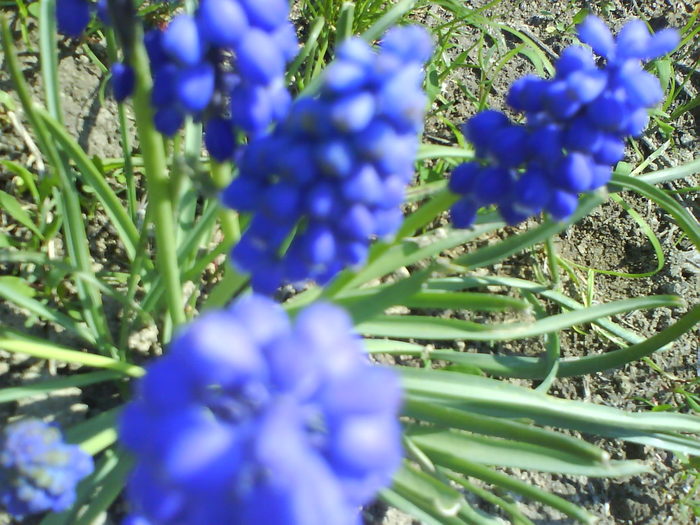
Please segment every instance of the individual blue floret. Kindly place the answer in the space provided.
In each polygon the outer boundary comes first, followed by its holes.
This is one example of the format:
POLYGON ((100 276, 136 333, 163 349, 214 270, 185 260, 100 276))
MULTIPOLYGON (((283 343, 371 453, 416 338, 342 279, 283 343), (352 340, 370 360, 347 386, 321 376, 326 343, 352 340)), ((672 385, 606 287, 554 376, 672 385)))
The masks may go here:
POLYGON ((133 69, 128 65, 121 62, 116 62, 110 67, 111 77, 111 85, 114 97, 117 102, 122 102, 132 94, 135 86, 135 77, 133 69))
POLYGON ((560 221, 566 219, 576 210, 578 194, 598 189, 610 180, 613 166, 624 157, 625 138, 640 136, 648 121, 648 109, 662 101, 663 92, 657 78, 642 69, 642 61, 658 57, 672 50, 679 42, 677 31, 665 29, 651 36, 643 22, 636 20, 627 23, 615 38, 601 19, 589 15, 578 28, 580 40, 591 47, 569 46, 555 63, 556 75, 548 81, 529 74, 514 82, 507 96, 507 102, 512 108, 525 114, 526 124, 514 124, 500 111, 488 110, 477 114, 466 123, 463 129, 466 138, 473 143, 478 160, 456 167, 449 185, 450 190, 463 197, 452 209, 455 227, 469 227, 475 219, 477 207, 496 204, 506 223, 514 224, 544 210, 560 221), (606 60, 600 68, 591 49, 606 60))
POLYGON ((86 0, 56 0, 56 21, 58 30, 65 35, 75 38, 79 37, 87 27, 91 17, 91 4, 86 0))
POLYGON ((222 194, 223 203, 240 211, 254 213, 254 218, 232 255, 235 264, 252 275, 253 288, 262 293, 273 293, 282 282, 300 282, 311 279, 324 283, 344 268, 362 264, 366 259, 371 239, 393 235, 403 219, 400 208, 406 186, 411 180, 426 99, 422 89, 423 63, 430 54, 430 37, 423 28, 409 26, 390 30, 380 45, 379 54, 359 38, 349 39, 339 47, 336 59, 325 72, 318 96, 298 98, 271 135, 251 142, 241 156, 239 177, 222 194), (264 232, 258 229, 264 223, 264 232))
POLYGON ((262 296, 250 295, 225 310, 207 313, 183 329, 171 343, 168 354, 148 366, 146 375, 139 382, 134 400, 125 407, 119 425, 120 442, 134 454, 135 466, 125 490, 133 512, 124 525, 278 524, 320 524, 353 525, 359 524, 359 508, 373 499, 379 489, 389 484, 394 471, 401 463, 400 428, 398 416, 401 394, 399 379, 393 371, 371 365, 345 311, 328 304, 315 304, 301 311, 292 324, 281 306, 262 296))
POLYGON ((28 419, 11 424, 4 428, 0 436, 0 504, 5 507, 8 513, 19 519, 29 515, 47 511, 61 512, 69 508, 74 502, 76 485, 93 470, 92 458, 77 446, 64 443, 60 430, 56 427, 35 419, 28 419))

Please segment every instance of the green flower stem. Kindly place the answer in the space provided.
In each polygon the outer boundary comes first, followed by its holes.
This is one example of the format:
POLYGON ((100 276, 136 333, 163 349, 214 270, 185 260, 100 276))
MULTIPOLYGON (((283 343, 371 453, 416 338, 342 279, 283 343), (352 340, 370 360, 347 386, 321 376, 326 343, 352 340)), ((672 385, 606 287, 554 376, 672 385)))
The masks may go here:
MULTIPOLYGON (((223 209, 220 214, 221 227, 225 236, 225 243, 233 245, 240 237, 240 227, 237 214, 234 211, 223 209)), ((219 190, 223 189, 231 182, 231 167, 230 163, 219 163, 212 160, 210 166, 211 177, 214 183, 219 190)))
MULTIPOLYGON (((136 77, 136 86, 133 98, 134 113, 143 161, 156 238, 156 263, 164 279, 168 311, 173 325, 176 326, 185 322, 184 304, 176 249, 175 228, 171 195, 165 152, 162 138, 153 125, 153 113, 150 103, 150 94, 152 85, 146 51, 140 34, 136 36, 132 57, 132 64, 136 77)), ((140 29, 135 30, 140 33, 140 29)))
MULTIPOLYGON (((221 307, 244 288, 248 281, 248 277, 236 271, 227 260, 225 265, 223 278, 212 290, 202 306, 202 311, 221 307)), ((222 209, 219 216, 220 222, 224 235, 223 244, 228 252, 240 237, 240 225, 237 213, 226 209, 222 209)), ((227 163, 218 163, 211 160, 210 165, 211 179, 219 190, 224 188, 231 182, 231 165, 227 163)))
POLYGON ((556 248, 554 244, 553 237, 549 237, 545 242, 545 249, 550 277, 550 286, 554 289, 558 289, 560 282, 560 277, 558 261, 558 256, 556 248))
MULTIPOLYGON (((129 214, 133 222, 137 223, 137 203, 136 189, 131 150, 130 138, 128 133, 126 107, 124 103, 118 103, 118 115, 121 143, 124 161, 123 172, 126 180, 127 192, 127 206, 129 214)), ((105 31, 108 53, 110 56, 110 60, 115 61, 118 59, 117 52, 117 43, 113 31, 109 29, 105 31)))

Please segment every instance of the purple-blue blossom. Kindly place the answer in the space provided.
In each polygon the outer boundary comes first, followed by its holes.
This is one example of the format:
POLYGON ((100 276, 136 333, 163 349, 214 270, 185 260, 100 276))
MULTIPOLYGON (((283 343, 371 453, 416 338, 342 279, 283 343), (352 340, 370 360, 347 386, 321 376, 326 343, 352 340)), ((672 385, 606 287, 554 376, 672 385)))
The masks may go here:
POLYGON ((235 142, 228 139, 240 130, 252 136, 264 135, 272 123, 284 117, 292 100, 283 81, 286 64, 293 59, 298 50, 295 30, 287 18, 289 10, 287 0, 248 2, 241 0, 202 0, 194 15, 181 14, 174 18, 164 30, 153 29, 146 34, 146 43, 154 81, 152 99, 155 126, 163 135, 171 136, 176 133, 187 115, 205 121, 205 142, 211 156, 219 162, 230 160, 234 153, 235 142), (206 124, 211 120, 217 121, 210 126, 206 124), (223 129, 224 124, 231 129, 223 129))
POLYGON ((69 508, 74 502, 76 495, 75 491, 77 484, 93 470, 92 458, 77 446, 64 443, 60 428, 35 419, 27 419, 7 425, 0 434, 0 503, 14 518, 21 519, 29 515, 47 511, 61 512, 69 508))
POLYGON ((281 306, 264 297, 253 295, 241 299, 225 310, 206 313, 181 330, 168 349, 168 353, 148 366, 146 375, 138 383, 134 400, 125 407, 119 426, 120 441, 133 453, 136 463, 125 490, 133 512, 128 524, 170 525, 292 523, 296 525, 359 525, 359 509, 387 485, 401 461, 399 410, 401 392, 398 378, 393 371, 371 365, 345 311, 323 302, 305 308, 292 324, 281 306))
POLYGON ((90 3, 86 0, 56 0, 56 17, 57 29, 62 33, 68 36, 75 38, 79 37, 86 28, 90 20, 92 7, 90 3))
POLYGON ((565 49, 555 64, 556 75, 548 81, 529 74, 513 83, 507 97, 508 104, 526 116, 525 124, 515 124, 500 111, 488 110, 477 114, 464 125, 463 132, 475 147, 476 159, 455 168, 449 184, 450 189, 462 197, 452 210, 453 225, 467 228, 474 222, 478 208, 487 205, 496 205, 505 221, 512 225, 544 210, 557 220, 564 220, 575 211, 579 194, 600 188, 610 180, 613 166, 624 157, 625 138, 640 136, 649 121, 648 111, 662 100, 663 92, 657 78, 643 69, 642 62, 672 51, 679 42, 678 32, 668 28, 652 35, 640 19, 627 23, 615 38, 601 19, 589 15, 578 27, 579 39, 591 47, 573 46, 565 49), (604 59, 602 66, 598 66, 593 51, 604 59))
POLYGON ((263 293, 273 293, 282 282, 298 283, 310 279, 325 283, 344 268, 365 263, 371 239, 393 235, 402 221, 401 205, 406 185, 411 181, 426 100, 422 89, 423 65, 433 51, 430 36, 424 28, 409 26, 389 30, 376 53, 368 43, 358 38, 349 39, 339 47, 336 59, 327 67, 318 96, 303 96, 294 101, 286 118, 279 123, 272 134, 252 141, 240 158, 238 176, 222 195, 224 204, 240 211, 252 213, 250 225, 232 252, 233 263, 251 274, 253 289, 263 293))
POLYGON ((118 102, 122 102, 132 94, 135 86, 135 75, 133 69, 129 65, 122 62, 116 62, 110 68, 111 76, 112 74, 110 81, 114 98, 118 102))

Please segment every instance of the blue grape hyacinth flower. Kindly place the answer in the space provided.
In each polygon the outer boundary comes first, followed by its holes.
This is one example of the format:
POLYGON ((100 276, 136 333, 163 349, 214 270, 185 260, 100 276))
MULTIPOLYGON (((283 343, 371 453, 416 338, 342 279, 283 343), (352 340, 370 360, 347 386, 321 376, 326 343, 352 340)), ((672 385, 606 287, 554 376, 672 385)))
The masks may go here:
POLYGON ((401 394, 398 378, 392 370, 371 365, 345 311, 323 302, 303 309, 292 324, 280 305, 262 296, 252 295, 236 301, 229 309, 204 314, 182 330, 172 342, 167 354, 147 367, 147 372, 138 385, 134 400, 125 408, 119 426, 120 441, 135 455, 136 465, 126 487, 133 514, 127 523, 161 525, 237 524, 358 525, 360 507, 375 497, 377 491, 388 484, 402 457, 398 416, 401 394))
POLYGON ((292 100, 284 81, 285 67, 299 51, 294 28, 288 20, 289 8, 287 0, 247 2, 242 0, 202 0, 194 15, 180 14, 163 30, 153 29, 145 37, 154 83, 151 101, 155 109, 154 124, 161 133, 170 137, 177 132, 187 114, 205 123, 205 142, 212 158, 220 162, 232 160, 236 143, 228 138, 241 131, 254 137, 265 134, 272 123, 284 117, 292 100), (210 120, 216 121, 212 126, 207 125, 210 120), (221 133, 223 138, 212 136, 221 133), (231 129, 223 129, 224 123, 231 129))
POLYGON ((578 27, 579 39, 590 47, 574 46, 565 49, 555 64, 556 75, 548 81, 529 74, 513 83, 507 97, 508 105, 526 116, 525 124, 514 124, 503 112, 488 110, 471 117, 462 130, 475 147, 476 159, 454 169, 449 185, 450 190, 462 197, 451 209, 454 227, 469 227, 474 222, 478 208, 495 204, 506 223, 514 224, 544 210, 557 220, 564 220, 575 212, 579 194, 597 189, 609 181, 614 165, 624 157, 625 138, 640 136, 649 121, 648 110, 663 100, 663 92, 657 78, 643 69, 642 63, 672 51, 679 42, 678 32, 669 28, 651 35, 644 23, 636 19, 627 23, 615 38, 601 19, 589 15, 578 27), (605 60, 598 66, 594 52, 605 60))
POLYGON ((64 443, 60 431, 57 427, 35 419, 30 419, 13 423, 4 428, 0 436, 0 503, 14 518, 21 519, 28 515, 49 511, 61 512, 69 508, 75 500, 75 491, 77 483, 93 471, 92 458, 77 446, 64 443))
POLYGON ((426 30, 415 25, 390 29, 380 44, 378 52, 360 38, 348 39, 338 49, 336 59, 327 67, 318 96, 304 96, 294 101, 287 116, 270 135, 252 141, 241 156, 239 175, 221 196, 224 204, 234 209, 254 214, 249 227, 232 253, 233 262, 244 271, 252 273, 252 288, 261 293, 273 293, 282 282, 298 283, 311 279, 325 283, 345 267, 361 265, 367 258, 371 239, 393 235, 402 221, 401 205, 406 187, 410 182, 427 100, 422 88, 424 62, 431 56, 432 42, 426 30), (296 233, 286 250, 282 249, 296 225, 296 233))

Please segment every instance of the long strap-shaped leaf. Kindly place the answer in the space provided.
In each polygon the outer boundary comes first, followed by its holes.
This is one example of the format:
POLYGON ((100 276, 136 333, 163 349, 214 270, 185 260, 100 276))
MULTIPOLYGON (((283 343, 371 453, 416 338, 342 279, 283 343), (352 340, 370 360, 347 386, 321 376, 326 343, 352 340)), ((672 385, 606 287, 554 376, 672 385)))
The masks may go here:
POLYGON ((48 307, 35 299, 19 293, 12 287, 0 282, 0 297, 7 301, 27 310, 31 313, 46 321, 52 322, 77 335, 92 345, 99 345, 98 341, 90 330, 83 324, 78 323, 68 316, 48 307))
POLYGON ((622 300, 557 314, 534 322, 493 325, 480 324, 470 321, 422 316, 393 316, 389 315, 377 316, 373 320, 361 323, 355 328, 363 335, 434 340, 463 340, 500 341, 534 337, 593 321, 599 318, 641 309, 684 305, 682 300, 676 296, 660 295, 640 298, 622 300))
POLYGON ((80 387, 121 378, 124 375, 110 370, 106 371, 99 371, 73 375, 66 377, 60 377, 36 383, 31 383, 20 386, 4 388, 0 390, 0 404, 36 396, 50 394, 57 390, 73 387, 80 387))
POLYGON ((53 359, 64 362, 81 364, 85 366, 117 371, 127 376, 140 377, 145 373, 141 367, 104 356, 85 352, 81 352, 57 345, 47 341, 43 342, 2 338, 0 342, 0 349, 15 353, 24 354, 43 359, 53 359))
MULTIPOLYGON (((70 168, 54 143, 37 110, 18 61, 9 26, 4 16, 0 16, 2 47, 6 64, 16 92, 22 104, 25 114, 35 133, 41 151, 48 157, 60 180, 63 191, 55 192, 60 210, 65 219, 63 223, 67 250, 74 266, 86 273, 92 273, 88 244, 77 194, 73 186, 70 168)), ((83 308, 83 314, 89 327, 93 331, 95 340, 100 337, 109 338, 110 334, 107 322, 101 304, 101 297, 98 289, 81 280, 76 280, 76 286, 83 308)), ((51 16, 44 11, 53 12, 47 7, 42 3, 44 17, 51 23, 51 16)), ((42 60, 48 51, 42 46, 42 60)), ((43 68, 49 72, 54 66, 43 68)), ((55 54, 55 48, 50 51, 55 54)), ((58 111, 57 105, 53 110, 58 111)))
POLYGON ((645 196, 653 201, 673 216, 677 223, 698 250, 700 247, 700 225, 697 220, 669 195, 663 191, 638 178, 616 174, 613 176, 612 183, 624 188, 633 190, 645 196))
POLYGON ((601 462, 588 459, 543 445, 478 435, 458 431, 410 426, 404 431, 413 442, 429 455, 433 452, 448 454, 483 465, 524 469, 562 474, 607 477, 617 477, 637 474, 649 471, 648 467, 636 461, 615 461, 601 462))
POLYGON ((64 151, 75 163, 79 170, 80 176, 95 192, 111 222, 116 230, 130 260, 134 258, 136 245, 138 241, 138 232, 128 213, 122 205, 120 200, 109 186, 96 166, 72 137, 66 133, 65 129, 59 122, 46 112, 37 107, 37 112, 50 131, 54 139, 60 144, 64 151))
POLYGON ((593 461, 599 463, 609 462, 610 458, 609 454, 603 450, 583 440, 551 430, 537 427, 531 424, 519 421, 514 421, 471 412, 441 405, 422 401, 409 397, 404 401, 403 414, 415 420, 432 423, 441 427, 465 430, 475 433, 544 446, 555 450, 559 450, 585 461, 593 461))
MULTIPOLYGON (((679 336, 693 328, 700 320, 700 305, 693 308, 674 324, 660 332, 631 346, 602 354, 590 355, 578 358, 561 359, 557 377, 569 377, 593 373, 616 368, 648 356, 674 342, 679 336)), ((546 372, 546 365, 538 358, 519 356, 498 356, 458 352, 446 350, 436 350, 426 354, 433 358, 476 367, 489 373, 505 377, 514 377, 534 379, 541 379, 546 372)), ((388 347, 395 346, 389 343, 383 343, 388 347)), ((400 347, 396 352, 402 352, 400 347)), ((414 348, 406 350, 418 350, 414 348)))
POLYGON ((531 418, 544 424, 565 428, 579 428, 589 432, 596 432, 598 428, 618 429, 643 432, 685 432, 700 433, 700 417, 684 414, 655 412, 641 413, 631 413, 615 408, 553 397, 530 389, 494 379, 448 371, 399 367, 405 388, 409 396, 422 400, 432 400, 500 417, 531 418))

